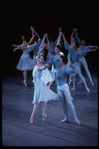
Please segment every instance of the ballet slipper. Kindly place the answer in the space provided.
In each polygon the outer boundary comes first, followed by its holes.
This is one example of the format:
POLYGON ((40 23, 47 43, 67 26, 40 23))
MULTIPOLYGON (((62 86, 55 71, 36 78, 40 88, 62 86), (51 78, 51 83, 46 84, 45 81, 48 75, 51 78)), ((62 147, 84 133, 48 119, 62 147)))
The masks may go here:
POLYGON ((31 115, 30 120, 31 125, 32 124, 34 119, 31 115))
POLYGON ((86 88, 87 92, 90 92, 90 89, 88 87, 86 88))
POLYGON ((68 122, 68 118, 65 117, 64 119, 59 122, 64 123, 68 122))
POLYGON ((27 86, 26 79, 25 81, 24 79, 23 83, 25 86, 26 88, 27 86))
POLYGON ((78 125, 81 125, 81 122, 77 119, 75 120, 78 125))
POLYGON ((69 90, 71 90, 72 91, 76 89, 74 88, 73 88, 69 90))
POLYGON ((47 115, 42 114, 42 121, 45 122, 46 122, 46 119, 47 115))
POLYGON ((80 81, 76 84, 79 85, 83 83, 80 81))

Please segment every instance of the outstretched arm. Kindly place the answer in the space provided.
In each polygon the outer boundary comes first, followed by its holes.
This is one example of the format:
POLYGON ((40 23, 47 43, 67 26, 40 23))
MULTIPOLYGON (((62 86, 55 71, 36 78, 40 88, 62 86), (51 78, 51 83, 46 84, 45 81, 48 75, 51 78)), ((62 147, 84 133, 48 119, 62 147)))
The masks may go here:
POLYGON ((17 45, 17 47, 13 49, 13 53, 14 52, 19 49, 22 50, 27 50, 27 47, 25 46, 18 47, 17 45))

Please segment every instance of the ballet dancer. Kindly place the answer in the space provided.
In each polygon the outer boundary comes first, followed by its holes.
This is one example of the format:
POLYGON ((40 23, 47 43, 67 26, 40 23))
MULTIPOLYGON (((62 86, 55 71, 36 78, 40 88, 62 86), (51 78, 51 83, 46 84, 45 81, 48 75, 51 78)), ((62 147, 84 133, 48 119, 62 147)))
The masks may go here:
MULTIPOLYGON (((65 48, 68 50, 68 60, 72 66, 75 70, 76 72, 79 76, 84 84, 87 91, 88 92, 90 92, 90 90, 87 85, 85 79, 82 74, 81 71, 80 67, 78 63, 78 59, 79 55, 83 55, 83 52, 86 52, 84 51, 82 52, 79 48, 77 49, 75 41, 73 44, 72 42, 72 46, 69 45, 65 38, 64 34, 62 32, 62 34, 64 41, 65 48)), ((73 88, 70 90, 75 90, 75 75, 73 75, 73 88)), ((72 81, 68 82, 71 83, 71 82, 72 81)), ((71 80, 71 77, 70 78, 71 80)))
MULTIPOLYGON (((69 49, 69 45, 72 49, 72 45, 74 42, 77 46, 78 47, 81 43, 77 33, 77 29, 75 28, 74 27, 72 34, 71 35, 70 42, 70 46, 66 40, 66 38, 64 34, 63 33, 62 31, 61 34, 62 38, 63 36, 64 46, 67 51, 69 49), (75 38, 74 36, 75 34, 75 38)), ((71 65, 70 58, 70 54, 69 50, 67 55, 68 61, 69 68, 71 65)), ((70 74, 69 79, 69 85, 70 85, 72 81, 72 77, 70 74)))
MULTIPOLYGON (((90 81, 92 86, 94 85, 92 79, 90 72, 88 68, 88 67, 85 57, 87 53, 83 53, 83 54, 78 56, 78 59, 80 67, 81 69, 81 64, 82 64, 85 70, 90 81)), ((80 51, 85 51, 83 50, 88 49, 88 52, 97 50, 98 48, 98 46, 93 46, 89 45, 91 46, 86 46, 85 43, 87 43, 83 40, 81 40, 81 45, 78 47, 82 50, 80 51), (92 49, 93 48, 95 49, 92 49)), ((77 84, 81 84, 82 83, 81 78, 77 84)))
POLYGON ((33 28, 30 27, 30 28, 32 32, 32 37, 29 42, 26 41, 26 37, 24 36, 22 36, 22 41, 24 42, 20 45, 16 45, 14 44, 11 46, 17 47, 13 49, 13 53, 14 52, 19 49, 21 49, 23 52, 22 56, 20 57, 18 65, 16 67, 17 69, 23 72, 23 76, 24 80, 23 83, 25 86, 26 88, 27 84, 27 72, 28 70, 32 70, 33 69, 32 60, 30 57, 28 50, 27 52, 27 47, 30 43, 31 45, 31 41, 32 42, 34 37, 33 28))
POLYGON ((30 123, 33 123, 35 113, 37 109, 40 102, 41 102, 42 106, 42 120, 45 122, 47 116, 46 115, 46 102, 52 99, 52 98, 56 98, 57 96, 56 92, 55 94, 52 90, 51 91, 47 85, 46 87, 46 85, 41 79, 41 71, 47 68, 48 66, 46 63, 44 67, 42 67, 42 61, 44 61, 44 57, 43 56, 39 56, 38 60, 37 58, 37 63, 35 67, 34 68, 33 72, 34 84, 35 87, 34 92, 33 102, 32 103, 34 104, 32 113, 30 119, 30 123))
MULTIPOLYGON (((67 46, 70 54, 69 53, 70 58, 69 62, 70 61, 72 66, 76 71, 76 72, 79 76, 84 84, 87 91, 88 92, 90 92, 90 90, 87 85, 85 79, 82 74, 81 71, 80 67, 78 63, 78 58, 79 54, 83 54, 84 53, 80 51, 82 50, 78 49, 78 51, 75 43, 73 43, 71 48, 69 45, 67 46)), ((70 90, 75 90, 75 76, 73 76, 73 88, 70 90)))
MULTIPOLYGON (((39 51, 37 57, 36 57, 37 59, 38 55, 43 55, 41 56, 47 57, 46 61, 42 61, 42 66, 44 66, 46 64, 50 65, 51 64, 51 60, 49 60, 49 58, 48 53, 46 56, 45 52, 48 51, 49 45, 48 35, 46 33, 43 38, 41 46, 40 45, 39 50, 40 52, 41 48, 43 48, 42 52, 39 53, 39 51), (45 45, 45 38, 47 42, 45 45)), ((55 79, 55 77, 54 73, 47 68, 45 69, 41 72, 41 79, 47 86, 48 84, 49 89, 50 88, 55 79)))
POLYGON ((65 117, 64 119, 59 122, 63 122, 61 123, 69 121, 68 120, 67 103, 68 105, 69 106, 72 113, 77 124, 79 125, 82 123, 78 120, 75 110, 75 108, 72 101, 73 99, 70 92, 69 87, 69 85, 67 83, 67 74, 71 74, 75 71, 74 70, 68 67, 66 67, 67 59, 65 56, 60 56, 59 65, 60 66, 57 72, 57 82, 58 94, 62 101, 62 104, 65 117))

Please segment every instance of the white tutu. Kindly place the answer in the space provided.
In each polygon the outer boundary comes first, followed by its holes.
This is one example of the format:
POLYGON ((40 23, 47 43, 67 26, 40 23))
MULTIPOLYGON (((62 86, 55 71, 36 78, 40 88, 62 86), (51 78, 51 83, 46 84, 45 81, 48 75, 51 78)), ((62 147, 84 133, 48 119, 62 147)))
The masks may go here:
POLYGON ((58 95, 52 91, 52 90, 47 87, 49 86, 45 86, 47 85, 40 79, 40 73, 38 69, 38 68, 35 67, 33 71, 34 84, 35 90, 34 88, 34 93, 33 102, 31 103, 35 104, 39 103, 43 101, 44 102, 46 102, 54 98, 57 98, 58 95))

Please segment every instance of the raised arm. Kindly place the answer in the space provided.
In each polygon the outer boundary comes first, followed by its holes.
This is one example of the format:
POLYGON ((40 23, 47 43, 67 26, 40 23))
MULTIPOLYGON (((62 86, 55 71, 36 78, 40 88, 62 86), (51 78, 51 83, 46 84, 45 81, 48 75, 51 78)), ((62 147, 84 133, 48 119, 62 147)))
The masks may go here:
POLYGON ((39 57, 40 53, 44 50, 45 44, 41 44, 39 48, 39 50, 37 54, 37 57, 39 57))
POLYGON ((73 29, 75 33, 75 37, 78 38, 78 36, 77 29, 75 28, 73 29))
POLYGON ((33 29, 35 34, 38 36, 39 39, 40 37, 36 31, 34 30, 36 29, 33 29))
POLYGON ((45 39, 47 34, 44 34, 41 45, 43 45, 45 43, 45 39))
POLYGON ((28 43, 26 44, 30 45, 31 44, 33 40, 35 35, 34 34, 34 29, 35 28, 31 27, 30 28, 32 32, 32 37, 28 43))
POLYGON ((62 36, 65 43, 66 41, 66 39, 63 33, 61 34, 62 36))
POLYGON ((62 32, 59 32, 58 41, 57 39, 57 44, 58 46, 61 38, 61 36, 62 32))
POLYGON ((70 41, 71 41, 74 35, 75 30, 73 28, 73 31, 71 35, 70 41))
POLYGON ((50 43, 48 38, 48 34, 46 34, 46 36, 48 48, 50 47, 50 43))

